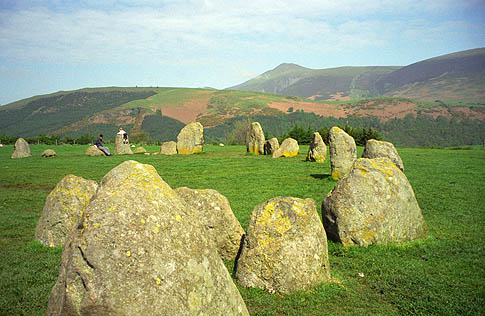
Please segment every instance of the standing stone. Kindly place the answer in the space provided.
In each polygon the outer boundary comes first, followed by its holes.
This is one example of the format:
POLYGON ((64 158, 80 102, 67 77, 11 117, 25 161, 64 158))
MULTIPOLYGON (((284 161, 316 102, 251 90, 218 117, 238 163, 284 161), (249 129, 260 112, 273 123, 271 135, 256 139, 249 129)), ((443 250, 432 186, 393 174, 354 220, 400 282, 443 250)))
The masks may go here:
POLYGON ((95 196, 84 212, 83 220, 65 244, 57 282, 52 290, 46 315, 226 315, 249 314, 244 303, 227 270, 199 220, 176 193, 163 181, 153 167, 133 161, 125 161, 106 174, 95 196))
POLYGON ((29 145, 23 138, 18 138, 14 146, 14 151, 11 157, 13 159, 30 157, 32 156, 29 145))
POLYGON ((137 148, 132 152, 135 154, 143 153, 147 153, 146 149, 143 147, 139 147, 137 148))
POLYGON ((197 122, 193 122, 185 126, 179 133, 177 137, 177 150, 178 154, 192 154, 199 153, 203 151, 204 136, 203 135, 203 127, 201 123, 197 122))
POLYGON ((319 132, 315 132, 314 135, 313 139, 310 145, 309 150, 307 154, 306 161, 312 161, 320 163, 322 163, 326 160, 327 148, 319 132))
POLYGON ((170 142, 166 142, 162 143, 160 150, 160 154, 168 155, 172 155, 177 154, 177 143, 174 141, 168 141, 170 142))
POLYGON ((94 145, 92 145, 88 147, 85 152, 85 155, 92 156, 106 156, 105 153, 98 148, 94 145))
POLYGON ((296 290, 300 290, 317 285, 330 279, 330 267, 328 257, 327 241, 325 232, 312 199, 303 199, 288 197, 277 197, 258 205, 254 208, 243 244, 241 254, 236 264, 236 279, 239 284, 246 287, 256 287, 266 290, 271 293, 276 292, 285 294, 296 290))
POLYGON ((51 149, 47 149, 42 152, 41 157, 54 157, 56 156, 56 152, 55 151, 51 149))
POLYGON ((227 260, 234 260, 238 252, 241 239, 244 234, 244 231, 231 209, 228 199, 217 191, 209 189, 203 190, 194 190, 186 187, 182 187, 174 190, 178 195, 185 200, 191 209, 199 218, 206 230, 210 239, 215 243, 217 250, 222 259, 227 260))
POLYGON ((283 156, 286 157, 293 157, 298 155, 299 151, 299 147, 298 143, 295 139, 291 138, 286 138, 282 143, 280 147, 273 153, 272 158, 278 158, 283 156))
POLYGON ((267 155, 272 155, 279 147, 279 143, 277 138, 271 138, 271 139, 266 141, 264 145, 264 154, 267 155))
POLYGON ((357 159, 356 150, 356 145, 354 139, 344 131, 337 127, 331 127, 329 134, 329 143, 330 155, 331 171, 333 179, 338 180, 342 178, 349 173, 355 160, 357 159))
POLYGON ((40 218, 38 221, 35 232, 35 239, 47 246, 52 247, 64 245, 67 238, 78 224, 82 216, 85 209, 89 204, 91 198, 96 192, 98 185, 95 181, 86 179, 72 175, 67 175, 60 181, 46 199, 46 202, 40 218))
POLYGON ((426 232, 426 225, 412 188, 403 172, 387 157, 371 159, 362 158, 356 161, 349 175, 338 182, 332 191, 327 195, 322 204, 322 214, 323 222, 328 238, 346 245, 353 245, 366 246, 374 244, 385 244, 393 242, 400 242, 422 237, 426 232))
POLYGON ((114 151, 114 155, 124 155, 128 154, 129 155, 133 154, 132 149, 131 151, 130 144, 128 143, 124 143, 123 140, 123 135, 119 134, 116 134, 115 140, 114 151))
POLYGON ((263 155, 264 153, 265 137, 263 131, 259 122, 253 122, 249 127, 246 136, 246 144, 247 152, 250 152, 256 155, 263 155))
POLYGON ((367 158, 371 159, 381 157, 388 157, 400 170, 404 172, 404 168, 403 163, 398 153, 393 144, 389 142, 381 141, 370 139, 366 143, 362 158, 367 158))

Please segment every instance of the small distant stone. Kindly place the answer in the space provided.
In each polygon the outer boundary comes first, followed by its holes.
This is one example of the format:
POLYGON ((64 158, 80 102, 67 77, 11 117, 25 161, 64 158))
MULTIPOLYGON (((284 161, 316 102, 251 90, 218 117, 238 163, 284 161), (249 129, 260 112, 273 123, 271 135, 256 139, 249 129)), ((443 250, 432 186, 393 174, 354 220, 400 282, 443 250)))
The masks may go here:
POLYGON ((0 148, 4 147, 4 145, 2 144, 0 144, 0 148))
POLYGON ((192 154, 199 153, 203 151, 204 138, 203 133, 203 127, 201 123, 197 122, 192 122, 185 126, 179 133, 177 137, 177 154, 192 154))
POLYGON ((298 143, 295 139, 291 138, 286 138, 282 143, 280 147, 273 153, 272 158, 287 157, 293 157, 298 155, 299 151, 299 147, 298 143))
POLYGON ((129 155, 133 154, 132 149, 131 151, 130 145, 129 143, 125 143, 123 139, 123 135, 120 134, 116 134, 115 141, 114 150, 114 154, 117 155, 129 155))
POLYGON ((167 155, 172 155, 177 154, 177 143, 174 141, 168 141, 170 142, 166 142, 162 143, 160 150, 160 154, 167 155))
POLYGON ((319 132, 315 132, 314 135, 313 139, 310 145, 309 150, 307 154, 306 161, 311 161, 321 163, 325 162, 327 153, 327 148, 319 132))
POLYGON ((311 199, 302 199, 290 197, 277 197, 256 206, 253 210, 245 239, 242 245, 241 254, 236 264, 236 279, 239 284, 246 287, 257 287, 272 293, 280 293, 285 294, 315 286, 330 279, 330 269, 326 235, 315 206, 315 202, 311 199))
POLYGON ((92 145, 88 147, 85 152, 85 155, 92 156, 105 156, 104 152, 102 151, 94 145, 92 145))
POLYGON ((147 153, 146 149, 143 147, 139 147, 137 148, 132 152, 135 154, 143 153, 147 153))
POLYGON ((345 175, 349 173, 355 160, 357 159, 357 153, 355 141, 352 136, 348 135, 345 131, 335 126, 330 129, 329 136, 329 142, 330 158, 331 170, 332 178, 336 180, 342 179, 345 175))
POLYGON ((159 152, 154 152, 152 153, 150 154, 152 155, 159 155, 159 152))
POLYGON ((389 142, 374 140, 376 139, 371 139, 366 142, 364 151, 361 158, 367 158, 371 159, 381 157, 387 157, 400 169, 404 172, 404 168, 402 160, 393 144, 389 142))
POLYGON ((14 148, 14 152, 11 157, 11 158, 15 159, 22 158, 30 157, 32 156, 29 145, 23 138, 18 138, 15 144, 14 148))
POLYGON ((56 152, 55 151, 51 149, 48 149, 44 151, 43 152, 41 155, 43 157, 54 157, 56 156, 56 152))
POLYGON ((262 155, 264 154, 264 150, 265 138, 262 128, 259 122, 253 122, 249 127, 246 136, 246 144, 247 152, 250 152, 256 155, 262 155))
POLYGON ((223 147, 226 146, 222 143, 219 144, 220 147, 223 147))
POLYGON ((265 142, 264 149, 264 154, 267 155, 272 155, 279 147, 279 143, 277 138, 271 138, 265 142))

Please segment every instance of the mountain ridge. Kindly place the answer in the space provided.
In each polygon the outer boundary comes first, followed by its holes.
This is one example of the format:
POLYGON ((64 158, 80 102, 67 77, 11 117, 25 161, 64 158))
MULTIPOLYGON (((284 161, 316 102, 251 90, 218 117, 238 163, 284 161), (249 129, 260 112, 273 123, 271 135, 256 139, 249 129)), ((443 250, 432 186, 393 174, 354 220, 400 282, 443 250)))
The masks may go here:
POLYGON ((406 66, 348 66, 320 69, 311 69, 295 64, 284 63, 254 78, 226 89, 293 95, 314 100, 351 100, 372 97, 386 96, 409 97, 421 100, 448 100, 465 99, 470 102, 482 102, 485 96, 485 48, 478 48, 447 54, 419 61, 406 66))

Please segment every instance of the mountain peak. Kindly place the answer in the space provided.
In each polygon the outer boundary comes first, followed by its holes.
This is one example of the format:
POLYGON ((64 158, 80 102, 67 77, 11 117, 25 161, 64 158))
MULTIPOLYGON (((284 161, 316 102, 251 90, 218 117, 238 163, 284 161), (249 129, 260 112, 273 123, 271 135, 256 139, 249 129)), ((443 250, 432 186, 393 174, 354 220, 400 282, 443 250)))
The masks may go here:
POLYGON ((308 69, 306 68, 301 66, 293 63, 282 63, 273 69, 272 71, 282 71, 295 70, 299 70, 308 69))

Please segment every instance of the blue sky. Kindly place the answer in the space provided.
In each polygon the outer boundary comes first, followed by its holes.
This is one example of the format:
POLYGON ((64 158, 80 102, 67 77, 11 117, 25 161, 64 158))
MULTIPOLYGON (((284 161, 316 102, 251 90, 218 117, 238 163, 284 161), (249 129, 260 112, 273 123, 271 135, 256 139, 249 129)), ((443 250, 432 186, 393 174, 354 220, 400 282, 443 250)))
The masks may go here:
POLYGON ((386 0, 294 1, 239 0, 171 1, 134 0, 130 1, 98 0, 65 1, 19 0, 0 0, 0 105, 35 95, 87 87, 118 86, 160 86, 224 88, 238 84, 286 62, 294 63, 310 68, 326 68, 342 66, 405 65, 425 59, 453 52, 485 46, 485 0, 419 0, 390 1, 386 0))

